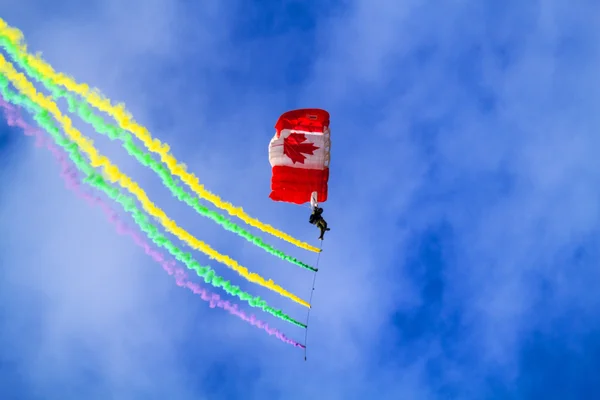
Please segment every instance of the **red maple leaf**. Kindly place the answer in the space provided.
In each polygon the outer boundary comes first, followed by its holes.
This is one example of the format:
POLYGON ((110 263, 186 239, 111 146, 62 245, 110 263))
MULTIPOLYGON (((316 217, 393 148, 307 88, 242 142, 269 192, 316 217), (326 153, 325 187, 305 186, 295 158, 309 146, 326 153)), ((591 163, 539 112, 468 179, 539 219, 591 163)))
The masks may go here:
POLYGON ((292 133, 284 139, 284 154, 290 158, 295 165, 296 162, 304 164, 304 161, 306 158, 305 154, 313 155, 315 150, 320 149, 311 142, 303 143, 307 140, 304 134, 296 133, 292 133))

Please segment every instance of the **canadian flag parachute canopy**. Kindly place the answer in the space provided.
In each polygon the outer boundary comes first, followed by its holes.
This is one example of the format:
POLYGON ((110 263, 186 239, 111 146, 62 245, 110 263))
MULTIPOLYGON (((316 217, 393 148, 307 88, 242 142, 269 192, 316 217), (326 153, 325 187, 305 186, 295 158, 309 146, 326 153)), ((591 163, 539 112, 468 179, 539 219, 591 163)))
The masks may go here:
POLYGON ((271 200, 301 204, 311 201, 323 202, 327 200, 328 188, 330 153, 330 132, 329 128, 330 116, 327 111, 320 109, 297 109, 285 113, 280 116, 275 126, 276 132, 269 145, 269 161, 272 168, 271 189, 270 196, 271 200), (312 196, 315 191, 317 195, 315 200, 312 196))

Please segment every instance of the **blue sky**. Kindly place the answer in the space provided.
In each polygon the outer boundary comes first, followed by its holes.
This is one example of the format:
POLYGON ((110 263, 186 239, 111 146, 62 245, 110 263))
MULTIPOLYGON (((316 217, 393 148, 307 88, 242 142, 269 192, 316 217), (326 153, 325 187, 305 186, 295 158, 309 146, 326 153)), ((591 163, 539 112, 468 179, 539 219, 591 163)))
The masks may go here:
MULTIPOLYGON (((302 239, 316 242, 318 231, 307 223, 309 209, 270 202, 267 146, 277 117, 289 108, 325 107, 332 115, 332 173, 325 213, 332 230, 326 238, 311 317, 308 362, 301 352, 206 304, 179 286, 128 239, 117 235, 100 210, 92 208, 65 189, 52 155, 4 123, 0 129, 0 302, 0 393, 8 399, 267 399, 440 399, 535 399, 596 398, 599 394, 600 317, 599 178, 600 47, 597 40, 600 10, 598 2, 535 1, 473 2, 319 1, 308 2, 119 0, 46 2, 40 0, 0 1, 1 17, 24 32, 31 50, 40 52, 55 68, 101 89, 110 99, 124 102, 137 120, 172 147, 174 153, 213 191, 252 214, 302 239)), ((313 275, 272 258, 177 202, 150 171, 140 166, 118 146, 79 124, 101 150, 141 184, 167 213, 208 244, 307 299, 313 275)), ((305 310, 285 298, 257 289, 268 301, 303 319, 305 310)), ((302 342, 303 332, 264 315, 264 319, 302 342)), ((274 244, 310 262, 313 256, 274 240, 274 244)), ((210 263, 219 272, 254 290, 221 265, 210 263)), ((200 252, 196 259, 209 263, 200 252)))

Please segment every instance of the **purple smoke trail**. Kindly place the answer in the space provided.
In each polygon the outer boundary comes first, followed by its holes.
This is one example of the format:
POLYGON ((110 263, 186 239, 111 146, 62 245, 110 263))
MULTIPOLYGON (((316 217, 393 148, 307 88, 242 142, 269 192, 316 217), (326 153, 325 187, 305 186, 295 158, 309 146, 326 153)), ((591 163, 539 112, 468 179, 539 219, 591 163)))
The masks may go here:
POLYGON ((156 262, 160 263, 165 271, 170 275, 174 275, 178 286, 187 288, 195 294, 200 295, 203 300, 209 302, 211 308, 219 307, 255 326, 266 331, 269 335, 273 335, 282 341, 297 347, 303 348, 305 346, 286 337, 283 333, 274 328, 269 327, 268 323, 256 319, 255 315, 248 316, 244 311, 240 310, 238 305, 221 299, 219 295, 209 292, 193 282, 188 280, 186 272, 181 268, 177 267, 175 261, 167 261, 161 253, 153 248, 136 232, 129 228, 107 204, 100 198, 92 195, 82 190, 76 169, 72 167, 64 154, 49 140, 45 139, 43 132, 33 127, 26 122, 15 107, 8 103, 0 95, 0 106, 4 108, 4 112, 8 125, 21 128, 27 136, 35 136, 37 146, 45 145, 51 152, 60 164, 62 169, 61 174, 67 187, 73 191, 78 197, 82 198, 92 205, 98 205, 113 224, 119 234, 130 236, 136 244, 144 249, 145 253, 152 257, 156 262))

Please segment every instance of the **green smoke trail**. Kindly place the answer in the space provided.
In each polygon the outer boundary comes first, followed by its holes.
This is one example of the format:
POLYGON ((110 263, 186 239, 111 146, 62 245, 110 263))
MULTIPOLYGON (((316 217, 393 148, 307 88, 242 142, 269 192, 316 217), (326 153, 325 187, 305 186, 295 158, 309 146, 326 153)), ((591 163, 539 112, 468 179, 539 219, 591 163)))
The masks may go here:
POLYGON ((243 229, 224 216, 202 205, 198 197, 191 195, 178 184, 169 170, 153 158, 151 154, 144 151, 134 143, 133 136, 128 132, 115 125, 108 123, 101 117, 94 113, 93 108, 83 101, 79 101, 65 89, 60 88, 34 69, 30 67, 24 58, 19 55, 10 41, 5 36, 0 36, 0 42, 14 60, 25 70, 28 75, 45 86, 52 94, 54 98, 65 98, 68 103, 70 112, 76 112, 79 117, 87 123, 93 126, 97 132, 107 135, 112 140, 120 140, 128 153, 135 158, 143 165, 153 170, 161 179, 163 183, 177 199, 186 203, 202 216, 208 217, 228 230, 237 234, 256 246, 281 259, 316 273, 317 269, 277 249, 266 243, 260 238, 243 229))
POLYGON ((281 311, 271 307, 258 296, 254 297, 218 275, 209 267, 200 265, 197 261, 193 260, 192 255, 184 252, 177 247, 163 235, 159 231, 157 227, 148 222, 146 215, 136 207, 134 199, 120 192, 118 188, 109 185, 99 173, 88 163, 80 152, 78 145, 62 135, 48 112, 34 103, 25 96, 21 94, 13 92, 9 89, 9 81, 4 75, 0 73, 0 90, 4 98, 15 105, 23 107, 33 114, 36 121, 41 127, 48 131, 58 145, 64 148, 73 162, 87 176, 83 181, 100 190, 113 200, 119 203, 126 211, 130 213, 143 232, 157 245, 167 249, 176 259, 185 264, 189 269, 193 270, 208 283, 216 287, 222 288, 229 294, 237 297, 251 305, 284 320, 300 327, 306 328, 305 324, 300 323, 281 311))

